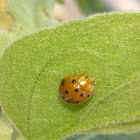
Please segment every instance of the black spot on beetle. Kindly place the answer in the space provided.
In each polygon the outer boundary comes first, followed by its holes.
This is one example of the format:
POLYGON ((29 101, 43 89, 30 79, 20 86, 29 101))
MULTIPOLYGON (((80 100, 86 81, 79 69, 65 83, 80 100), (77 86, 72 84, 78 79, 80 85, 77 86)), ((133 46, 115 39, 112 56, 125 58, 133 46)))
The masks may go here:
POLYGON ((75 102, 78 104, 80 102, 75 102))
POLYGON ((67 95, 69 93, 66 89, 65 92, 67 95))
POLYGON ((64 84, 64 79, 62 82, 62 87, 64 84))
POLYGON ((88 97, 90 97, 90 94, 88 94, 88 97))
POLYGON ((64 99, 66 98, 62 96, 63 100, 64 99))
POLYGON ((80 95, 82 98, 84 94, 82 93, 80 95))
POLYGON ((78 92, 80 90, 77 88, 76 87, 75 92, 78 92))
POLYGON ((72 83, 76 83, 76 80, 72 80, 72 83))

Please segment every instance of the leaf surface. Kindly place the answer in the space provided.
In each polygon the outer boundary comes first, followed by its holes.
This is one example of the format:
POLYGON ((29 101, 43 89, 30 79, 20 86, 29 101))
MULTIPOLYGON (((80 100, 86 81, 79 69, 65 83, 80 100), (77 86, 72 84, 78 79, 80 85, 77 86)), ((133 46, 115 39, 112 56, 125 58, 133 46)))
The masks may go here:
POLYGON ((140 40, 139 36, 140 22, 140 13, 109 13, 111 14, 96 15, 84 19, 67 22, 54 28, 46 29, 40 31, 24 37, 16 41, 7 48, 0 61, 0 88, 1 92, 0 97, 0 101, 5 111, 26 139, 40 140, 49 139, 56 139, 71 135, 72 134, 86 132, 101 132, 105 131, 106 133, 125 132, 140 130, 140 108, 140 96, 139 61, 138 63, 140 40), (73 71, 81 72, 86 68, 89 74, 93 75, 98 85, 96 85, 93 96, 87 101, 82 104, 76 105, 66 104, 58 95, 58 91, 59 83, 62 78, 73 74, 73 71))

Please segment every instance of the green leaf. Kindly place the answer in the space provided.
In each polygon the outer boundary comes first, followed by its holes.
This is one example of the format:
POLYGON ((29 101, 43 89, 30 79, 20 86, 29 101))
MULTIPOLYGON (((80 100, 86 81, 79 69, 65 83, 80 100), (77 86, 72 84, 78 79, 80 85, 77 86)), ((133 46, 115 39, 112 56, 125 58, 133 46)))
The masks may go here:
POLYGON ((42 28, 48 27, 52 27, 58 24, 59 22, 55 19, 53 17, 52 12, 54 4, 54 0, 39 0, 41 1, 35 0, 29 0, 31 1, 25 0, 19 0, 21 1, 13 0, 6 0, 8 1, 2 0, 4 1, 0 1, 0 5, 4 5, 0 10, 0 39, 1 37, 0 44, 0 56, 2 55, 3 51, 8 44, 18 37, 22 36, 31 32, 37 31, 38 30, 42 28))
POLYGON ((139 36, 140 22, 140 13, 109 13, 111 14, 96 15, 84 19, 67 22, 54 28, 46 29, 40 31, 24 37, 16 41, 7 48, 0 61, 0 88, 1 92, 0 97, 0 101, 5 111, 26 139, 40 140, 41 139, 56 139, 71 135, 72 134, 86 132, 100 132, 105 131, 106 133, 125 132, 140 130, 140 111, 139 107, 140 105, 139 61, 139 44, 140 40, 139 36), (58 95, 58 91, 59 83, 62 78, 73 74, 73 70, 77 70, 77 72, 81 72, 86 68, 89 74, 93 75, 98 85, 95 86, 94 95, 87 101, 78 105, 72 105, 64 102, 58 95))

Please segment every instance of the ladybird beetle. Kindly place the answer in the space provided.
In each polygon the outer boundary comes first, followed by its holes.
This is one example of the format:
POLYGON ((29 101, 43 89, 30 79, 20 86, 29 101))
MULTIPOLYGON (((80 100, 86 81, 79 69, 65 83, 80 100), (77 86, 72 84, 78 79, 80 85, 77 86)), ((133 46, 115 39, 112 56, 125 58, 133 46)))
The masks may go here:
POLYGON ((78 104, 83 102, 90 98, 92 94, 93 93, 94 85, 95 85, 94 83, 94 79, 88 74, 85 75, 87 76, 84 76, 85 72, 84 70, 83 73, 77 74, 74 70, 74 74, 73 76, 69 76, 64 78, 60 81, 59 92, 60 97, 65 101, 68 103, 74 104, 78 104))

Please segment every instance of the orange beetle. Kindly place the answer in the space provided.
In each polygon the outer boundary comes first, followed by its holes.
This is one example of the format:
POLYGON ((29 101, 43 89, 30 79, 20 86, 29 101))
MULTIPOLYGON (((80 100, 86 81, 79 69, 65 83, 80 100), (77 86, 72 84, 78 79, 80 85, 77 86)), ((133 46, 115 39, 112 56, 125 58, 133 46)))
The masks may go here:
POLYGON ((62 79, 60 82, 59 90, 59 94, 62 99, 68 103, 75 104, 81 103, 85 101, 90 98, 93 92, 94 87, 95 83, 94 85, 94 80, 91 76, 87 74, 88 75, 84 76, 86 70, 84 71, 82 72, 84 73, 77 74, 74 70, 74 74, 73 76, 69 76, 62 79))

